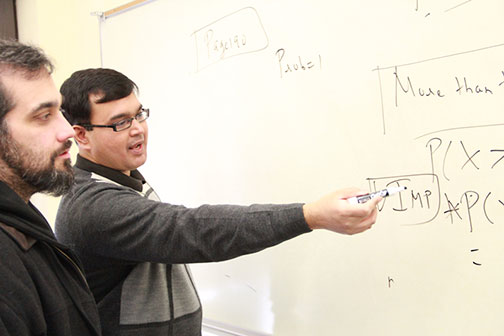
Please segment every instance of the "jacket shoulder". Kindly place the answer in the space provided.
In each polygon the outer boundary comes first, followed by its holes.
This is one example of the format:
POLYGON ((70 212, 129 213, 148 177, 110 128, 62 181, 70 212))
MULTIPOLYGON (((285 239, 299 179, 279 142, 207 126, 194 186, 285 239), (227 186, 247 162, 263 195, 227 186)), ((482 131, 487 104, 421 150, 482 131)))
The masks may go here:
POLYGON ((27 235, 13 227, 8 225, 1 222, 0 223, 0 229, 2 230, 16 242, 22 249, 26 251, 30 249, 36 242, 37 240, 27 235))

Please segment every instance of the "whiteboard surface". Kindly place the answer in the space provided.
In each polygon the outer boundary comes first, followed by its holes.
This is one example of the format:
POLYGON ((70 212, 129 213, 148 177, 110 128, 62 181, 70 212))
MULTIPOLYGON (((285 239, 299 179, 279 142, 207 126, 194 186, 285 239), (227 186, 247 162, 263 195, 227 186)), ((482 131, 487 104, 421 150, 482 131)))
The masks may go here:
POLYGON ((352 237, 325 232, 310 233, 260 253, 217 264, 192 265, 206 318, 258 333, 280 335, 501 335, 504 325, 501 313, 504 309, 504 191, 503 187, 504 157, 504 2, 498 0, 362 1, 168 1, 157 0, 108 19, 102 24, 104 66, 122 71, 139 85, 141 102, 151 109, 148 163, 141 169, 165 202, 190 206, 227 203, 238 204, 307 202, 333 190, 349 186, 375 190, 388 186, 407 185, 408 190, 381 203, 378 221, 370 231, 352 237))

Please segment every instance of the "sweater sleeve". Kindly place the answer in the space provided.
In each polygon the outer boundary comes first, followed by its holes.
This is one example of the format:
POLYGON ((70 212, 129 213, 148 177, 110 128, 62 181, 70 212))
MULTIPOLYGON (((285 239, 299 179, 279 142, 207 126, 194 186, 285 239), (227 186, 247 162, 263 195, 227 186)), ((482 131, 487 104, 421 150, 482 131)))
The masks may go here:
POLYGON ((259 251, 299 235, 310 231, 305 221, 301 204, 235 206, 237 205, 204 205, 197 208, 191 208, 154 201, 145 198, 134 190, 110 183, 98 183, 94 182, 76 190, 62 199, 56 222, 57 237, 67 243, 71 242, 78 250, 84 248, 97 256, 133 262, 188 263, 220 261, 259 251))

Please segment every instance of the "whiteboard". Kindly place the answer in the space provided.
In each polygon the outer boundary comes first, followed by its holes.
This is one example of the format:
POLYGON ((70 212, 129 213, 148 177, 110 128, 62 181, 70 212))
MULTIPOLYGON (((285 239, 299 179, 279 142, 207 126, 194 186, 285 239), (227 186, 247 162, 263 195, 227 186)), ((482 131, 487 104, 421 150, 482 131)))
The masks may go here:
POLYGON ((148 161, 141 170, 165 202, 187 205, 309 202, 335 189, 351 186, 372 190, 403 184, 408 190, 381 203, 378 221, 367 233, 351 236, 316 231, 264 251, 225 262, 192 265, 206 319, 260 335, 501 335, 504 325, 501 313, 504 309, 504 192, 502 178, 504 171, 504 2, 498 0, 273 1, 269 0, 168 1, 158 0, 108 18, 101 25, 104 65, 124 72, 139 85, 141 103, 150 108, 148 161))

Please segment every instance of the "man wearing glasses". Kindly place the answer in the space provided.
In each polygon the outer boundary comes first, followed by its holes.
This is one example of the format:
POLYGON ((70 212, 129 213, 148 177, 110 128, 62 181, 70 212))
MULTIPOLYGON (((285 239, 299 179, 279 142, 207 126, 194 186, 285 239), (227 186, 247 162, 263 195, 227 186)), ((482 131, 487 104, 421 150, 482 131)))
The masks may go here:
POLYGON ((56 221, 56 234, 58 239, 74 248, 83 261, 90 286, 98 305, 104 335, 166 335, 189 336, 201 335, 202 311, 199 299, 186 263, 219 261, 258 251, 315 229, 325 229, 346 234, 354 234, 369 229, 376 220, 378 198, 363 204, 351 205, 344 199, 356 195, 357 190, 341 190, 312 203, 300 204, 238 206, 228 205, 205 205, 193 208, 162 203, 137 169, 146 162, 147 154, 148 129, 146 120, 149 116, 149 110, 143 107, 137 98, 137 87, 129 78, 112 69, 87 69, 75 73, 63 83, 61 90, 65 115, 74 128, 79 149, 75 170, 75 185, 69 193, 62 198, 56 221))

